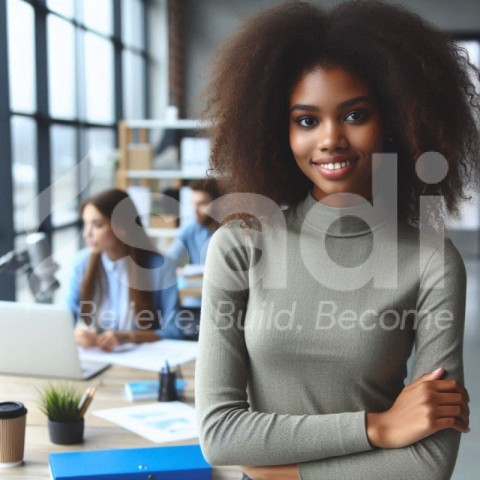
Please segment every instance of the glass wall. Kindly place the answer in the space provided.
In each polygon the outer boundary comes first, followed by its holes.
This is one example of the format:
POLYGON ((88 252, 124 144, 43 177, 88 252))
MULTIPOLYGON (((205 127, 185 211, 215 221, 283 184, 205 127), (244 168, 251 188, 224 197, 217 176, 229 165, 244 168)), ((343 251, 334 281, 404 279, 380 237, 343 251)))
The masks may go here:
MULTIPOLYGON (((8 72, 8 95, 9 101, 11 157, 7 159, 11 164, 11 183, 14 207, 12 212, 1 212, 2 219, 13 216, 17 249, 25 235, 40 229, 47 232, 54 247, 54 255, 60 232, 78 228, 79 220, 78 206, 85 197, 113 185, 116 159, 117 123, 122 118, 144 118, 148 117, 146 83, 148 60, 145 25, 147 4, 146 0, 6 0, 1 7, 6 17, 6 57, 0 67, 8 72)), ((77 249, 81 242, 78 234, 75 238, 77 249)), ((17 289, 23 284, 17 281, 17 289)))
MULTIPOLYGON (((451 219, 449 222, 449 228, 455 230, 466 232, 477 232, 480 228, 480 199, 477 192, 468 192, 472 199, 461 204, 460 215, 458 219, 451 219)), ((476 40, 465 40, 456 42, 457 44, 465 49, 471 62, 478 67, 480 67, 480 41, 476 40)), ((472 74, 472 80, 476 85, 477 91, 480 91, 480 82, 472 74)), ((478 239, 474 239, 476 243, 478 249, 478 239)))

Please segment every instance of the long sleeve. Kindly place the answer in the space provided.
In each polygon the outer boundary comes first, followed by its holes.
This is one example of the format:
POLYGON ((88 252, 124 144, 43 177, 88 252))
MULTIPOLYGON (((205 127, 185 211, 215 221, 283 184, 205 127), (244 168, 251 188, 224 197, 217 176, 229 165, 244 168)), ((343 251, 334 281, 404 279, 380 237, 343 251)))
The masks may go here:
POLYGON ((249 357, 246 347, 243 326, 246 309, 256 309, 249 301, 249 271, 255 261, 254 250, 248 246, 248 236, 238 228, 221 227, 213 236, 207 254, 202 301, 199 344, 199 353, 196 370, 196 406, 200 431, 200 442, 205 456, 210 463, 218 465, 269 465, 304 462, 326 457, 351 454, 371 449, 366 436, 364 411, 319 415, 265 413, 251 410, 247 398, 247 388, 249 357))
POLYGON ((202 225, 197 222, 194 222, 185 226, 171 244, 166 253, 167 256, 174 261, 177 266, 181 265, 185 258, 186 262, 192 264, 205 264, 205 258, 212 232, 206 226, 202 225))
POLYGON ((176 272, 174 263, 169 258, 158 255, 156 255, 154 260, 153 271, 161 265, 161 274, 155 274, 154 282, 155 288, 153 293, 154 307, 157 312, 161 311, 160 328, 157 332, 161 338, 177 339, 182 338, 182 332, 179 325, 178 314, 180 310, 178 296, 176 272))
POLYGON ((167 250, 166 255, 174 261, 176 265, 181 265, 184 258, 186 258, 188 252, 185 244, 181 237, 177 236, 172 242, 167 250))
MULTIPOLYGON (((466 274, 463 261, 455 248, 448 239, 445 244, 443 260, 441 250, 436 250, 429 260, 423 274, 417 299, 418 323, 415 336, 415 354, 412 372, 412 380, 441 366, 447 371, 444 378, 454 378, 463 384, 463 341, 465 308, 466 274)), ((356 480, 402 480, 406 478, 418 480, 450 480, 455 465, 461 434, 450 428, 436 433, 406 448, 394 449, 377 449, 364 453, 300 464, 299 468, 301 480, 335 479, 356 480)))

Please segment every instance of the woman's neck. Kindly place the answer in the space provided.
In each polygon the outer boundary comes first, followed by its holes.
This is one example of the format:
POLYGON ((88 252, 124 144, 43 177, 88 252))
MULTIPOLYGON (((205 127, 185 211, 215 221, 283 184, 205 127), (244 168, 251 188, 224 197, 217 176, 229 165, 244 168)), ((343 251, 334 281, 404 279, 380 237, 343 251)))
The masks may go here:
POLYGON ((371 199, 365 198, 363 196, 354 194, 346 193, 337 193, 333 195, 328 195, 318 198, 318 195, 313 194, 313 197, 318 201, 328 206, 338 208, 350 207, 358 205, 363 204, 367 201, 371 203, 371 199))
POLYGON ((111 249, 105 251, 104 253, 107 255, 110 260, 115 261, 119 259, 124 257, 127 253, 127 248, 124 244, 119 244, 119 245, 111 249))

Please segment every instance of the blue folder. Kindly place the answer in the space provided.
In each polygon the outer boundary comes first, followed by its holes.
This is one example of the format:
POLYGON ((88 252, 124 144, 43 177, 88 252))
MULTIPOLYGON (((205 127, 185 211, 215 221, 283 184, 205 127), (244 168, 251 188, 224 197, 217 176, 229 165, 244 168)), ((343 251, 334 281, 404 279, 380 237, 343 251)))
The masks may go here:
POLYGON ((57 480, 141 480, 211 480, 211 467, 205 460, 198 444, 185 446, 163 447, 156 447, 128 449, 81 451, 62 453, 50 453, 49 458, 52 479, 57 480))

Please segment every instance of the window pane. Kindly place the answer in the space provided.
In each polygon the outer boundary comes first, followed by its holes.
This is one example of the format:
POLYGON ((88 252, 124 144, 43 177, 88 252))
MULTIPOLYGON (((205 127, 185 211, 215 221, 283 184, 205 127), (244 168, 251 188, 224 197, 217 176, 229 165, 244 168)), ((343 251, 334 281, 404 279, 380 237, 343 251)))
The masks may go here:
POLYGON ((13 170, 14 218, 15 231, 19 232, 38 227, 38 213, 36 197, 37 174, 36 171, 36 127, 35 123, 32 119, 15 116, 11 119, 12 136, 13 170))
POLYGON ((113 130, 105 129, 89 129, 86 133, 86 149, 90 164, 92 180, 89 189, 89 195, 111 187, 115 182, 114 176, 115 168, 115 134, 113 130))
POLYGON ((53 207, 52 220, 54 226, 59 226, 76 220, 79 216, 77 207, 78 203, 77 184, 76 153, 76 131, 74 128, 62 126, 53 126, 51 130, 52 154, 51 160, 52 182, 52 203, 53 207))
MULTIPOLYGON (((23 271, 16 271, 15 277, 16 301, 24 303, 34 303, 34 298, 29 287, 28 280, 28 275, 23 271)), ((26 235, 17 235, 14 240, 14 247, 16 252, 24 251, 27 247, 26 240, 26 235)))
POLYGON ((86 94, 86 120, 93 122, 109 123, 113 122, 114 114, 113 56, 113 45, 108 41, 94 34, 86 32, 84 37, 85 41, 85 72, 86 94))
POLYGON ((47 20, 48 42, 49 91, 50 101, 50 114, 55 117, 71 118, 75 117, 76 112, 75 79, 75 30, 72 24, 53 15, 49 15, 47 20))
POLYGON ((108 35, 112 34, 112 22, 113 16, 111 0, 83 0, 82 4, 83 6, 83 22, 87 27, 108 35))
POLYGON ((124 117, 128 119, 137 119, 145 117, 144 96, 144 62, 143 58, 128 51, 124 51, 123 56, 124 102, 124 117))
POLYGON ((460 46, 466 49, 469 55, 470 60, 474 65, 479 66, 480 66, 480 43, 479 41, 475 41, 471 40, 473 41, 463 41, 457 42, 459 46, 460 46))
POLYGON ((65 300, 67 296, 72 269, 72 260, 80 247, 81 241, 81 232, 78 228, 74 227, 54 232, 52 240, 52 249, 53 259, 60 268, 55 273, 55 278, 60 282, 60 288, 54 292, 54 304, 65 305, 65 300))
MULTIPOLYGON (((459 208, 460 214, 458 219, 448 218, 448 227, 452 229, 463 230, 477 230, 480 226, 480 198, 477 192, 473 191, 470 191, 466 193, 473 198, 471 200, 462 202, 459 208)), ((467 50, 470 60, 474 65, 479 66, 480 64, 480 42, 476 41, 458 41, 457 44, 467 50)), ((471 79, 478 91, 480 91, 480 84, 473 71, 471 74, 471 79)))
POLYGON ((34 28, 34 14, 32 6, 20 0, 8 0, 8 45, 9 67, 9 78, 11 105, 11 109, 30 113, 36 111, 36 99, 35 86, 36 82, 35 69, 34 28))
POLYGON ((47 0, 47 6, 49 9, 69 18, 73 18, 75 14, 75 0, 47 0))
POLYGON ((143 6, 140 0, 122 0, 122 41, 128 45, 143 49, 144 45, 143 36, 144 32, 143 19, 143 6))

